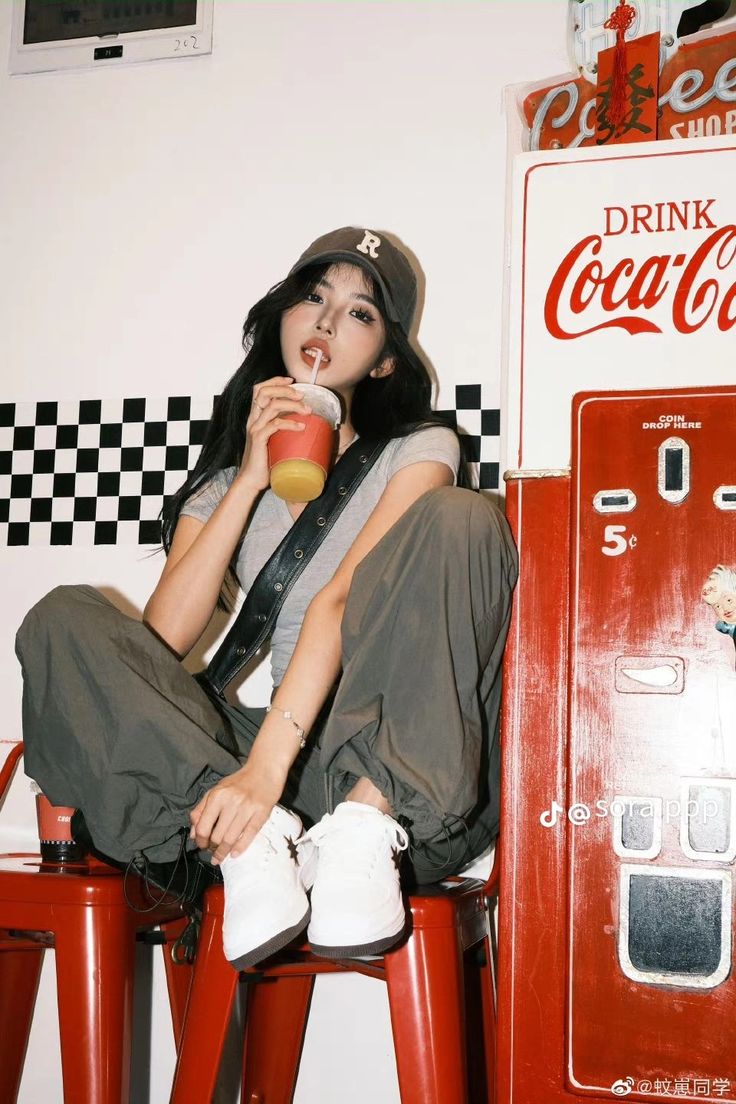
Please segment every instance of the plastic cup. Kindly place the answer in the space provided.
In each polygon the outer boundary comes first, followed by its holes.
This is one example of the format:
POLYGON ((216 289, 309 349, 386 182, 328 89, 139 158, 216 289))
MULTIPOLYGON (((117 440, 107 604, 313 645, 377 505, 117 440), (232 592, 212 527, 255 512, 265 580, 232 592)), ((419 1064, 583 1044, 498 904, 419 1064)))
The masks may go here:
POLYGON ((84 850, 73 838, 71 827, 71 819, 76 810, 72 807, 53 806, 45 795, 34 786, 36 793, 36 807, 41 856, 43 861, 56 863, 80 860, 83 856, 84 850))
POLYGON ((333 392, 319 385, 297 383, 292 386, 301 393, 313 412, 307 415, 298 412, 282 416, 305 424, 304 430, 299 432, 280 430, 273 434, 268 442, 268 450, 271 489, 278 497, 295 502, 308 502, 320 496, 335 453, 335 432, 340 425, 341 409, 339 400, 333 392))

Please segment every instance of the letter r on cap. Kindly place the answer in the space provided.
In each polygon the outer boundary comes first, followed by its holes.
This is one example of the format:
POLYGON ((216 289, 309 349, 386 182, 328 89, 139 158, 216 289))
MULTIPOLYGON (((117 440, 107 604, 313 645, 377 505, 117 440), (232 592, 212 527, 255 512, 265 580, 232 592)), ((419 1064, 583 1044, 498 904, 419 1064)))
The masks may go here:
POLYGON ((381 244, 381 239, 372 232, 365 230, 362 242, 357 245, 357 250, 369 256, 374 259, 378 259, 378 248, 381 244))

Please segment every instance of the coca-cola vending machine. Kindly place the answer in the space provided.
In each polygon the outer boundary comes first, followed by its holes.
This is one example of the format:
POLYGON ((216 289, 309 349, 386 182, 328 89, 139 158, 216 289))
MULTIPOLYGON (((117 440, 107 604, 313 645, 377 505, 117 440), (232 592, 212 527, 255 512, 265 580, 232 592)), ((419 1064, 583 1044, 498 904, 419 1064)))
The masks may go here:
POLYGON ((498 1099, 501 1104, 550 1104, 581 1099, 736 1101, 736 981, 733 968, 733 907, 736 822, 736 387, 578 394, 573 401, 571 470, 509 473, 506 505, 520 550, 520 577, 506 659, 498 1000, 498 1099))

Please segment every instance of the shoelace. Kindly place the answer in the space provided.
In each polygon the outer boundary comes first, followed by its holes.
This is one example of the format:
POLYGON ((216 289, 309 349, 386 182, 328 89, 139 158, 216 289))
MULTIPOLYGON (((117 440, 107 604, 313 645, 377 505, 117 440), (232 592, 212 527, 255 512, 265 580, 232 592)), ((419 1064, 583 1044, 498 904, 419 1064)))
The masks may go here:
POLYGON ((409 838, 407 832, 399 824, 384 822, 382 838, 373 839, 371 848, 366 846, 366 836, 360 829, 366 822, 360 819, 349 824, 342 821, 338 823, 330 818, 326 821, 320 821, 300 837, 297 844, 310 843, 319 849, 327 840, 331 846, 320 857, 320 861, 326 860, 339 864, 345 864, 345 869, 354 874, 371 873, 380 855, 383 845, 396 846, 398 853, 409 849, 409 838))
MULTIPOLYGON (((277 844, 275 837, 280 837, 284 834, 269 820, 265 822, 249 846, 252 847, 261 842, 261 853, 259 859, 259 864, 261 867, 266 866, 278 851, 277 844)), ((247 854, 247 851, 242 853, 247 854)))
POLYGON ((268 864, 274 856, 278 854, 285 841, 293 845, 298 844, 301 837, 294 838, 285 831, 286 826, 282 824, 277 824, 269 819, 264 824, 254 838, 246 851, 240 854, 256 853, 251 850, 256 847, 260 853, 258 857, 258 863, 262 867, 268 864))

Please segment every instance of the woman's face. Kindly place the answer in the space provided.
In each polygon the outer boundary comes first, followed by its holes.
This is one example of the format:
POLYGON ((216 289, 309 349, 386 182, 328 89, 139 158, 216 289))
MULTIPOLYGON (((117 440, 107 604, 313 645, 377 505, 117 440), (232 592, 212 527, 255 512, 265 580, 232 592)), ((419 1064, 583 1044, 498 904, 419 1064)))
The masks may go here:
POLYGON ((358 383, 373 370, 378 368, 386 336, 385 326, 372 294, 369 279, 361 268, 346 263, 330 266, 313 292, 282 315, 280 332, 282 359, 287 372, 298 382, 310 382, 317 349, 322 352, 323 357, 316 382, 338 392, 349 402, 358 383))

